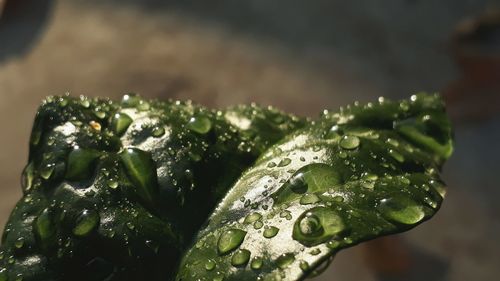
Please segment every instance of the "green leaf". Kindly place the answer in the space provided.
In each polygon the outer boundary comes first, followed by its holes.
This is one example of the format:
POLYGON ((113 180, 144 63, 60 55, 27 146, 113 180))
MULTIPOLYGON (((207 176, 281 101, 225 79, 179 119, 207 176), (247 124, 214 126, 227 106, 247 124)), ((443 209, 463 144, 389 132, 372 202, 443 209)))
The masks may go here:
MULTIPOLYGON (((194 236, 220 200, 245 169, 253 163, 262 152, 291 132, 305 124, 304 120, 282 113, 275 109, 255 106, 238 106, 222 111, 209 110, 189 102, 161 101, 147 101, 138 96, 128 94, 119 103, 104 99, 52 97, 46 99, 37 113, 31 138, 29 162, 23 173, 23 196, 13 211, 4 231, 0 251, 0 280, 95 280, 165 280, 169 275, 172 280, 183 251, 189 246, 194 236)), ((222 252, 232 246, 220 244, 222 252)))
POLYGON ((439 97, 421 94, 413 97, 411 101, 393 102, 385 101, 375 104, 349 106, 338 113, 326 113, 315 123, 291 134, 265 152, 250 169, 246 171, 230 190, 209 218, 207 226, 198 233, 194 246, 184 255, 176 280, 301 280, 310 274, 323 263, 328 263, 339 250, 376 237, 407 230, 430 218, 438 209, 441 203, 444 189, 438 174, 441 165, 451 152, 451 129, 439 97), (232 253, 217 251, 216 243, 227 239, 227 231, 245 233, 244 239, 231 247, 232 253), (242 250, 246 253, 245 260, 257 260, 255 266, 240 263, 235 265, 234 260, 240 258, 242 250), (207 270, 204 265, 207 260, 213 263, 213 269, 207 270))
POLYGON ((222 110, 209 110, 189 102, 169 101, 148 101, 129 93, 120 103, 104 99, 48 97, 36 114, 31 140, 29 162, 23 173, 23 196, 14 209, 4 231, 0 248, 0 280, 164 280, 288 280, 299 280, 314 273, 319 265, 328 263, 338 250, 375 237, 407 230, 428 219, 437 211, 444 195, 444 185, 439 179, 439 169, 452 152, 451 129, 438 96, 420 94, 407 101, 348 106, 337 113, 326 113, 315 121, 298 118, 273 109, 254 106, 238 106, 222 110))

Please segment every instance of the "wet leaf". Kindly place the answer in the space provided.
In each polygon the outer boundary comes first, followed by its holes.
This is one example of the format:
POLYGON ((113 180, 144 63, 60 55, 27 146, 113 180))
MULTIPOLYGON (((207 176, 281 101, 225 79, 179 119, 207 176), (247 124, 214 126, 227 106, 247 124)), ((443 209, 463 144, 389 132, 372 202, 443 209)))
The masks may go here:
POLYGON ((420 94, 407 101, 348 106, 336 113, 327 113, 313 121, 285 114, 275 109, 255 106, 238 106, 222 110, 209 110, 190 102, 168 101, 147 101, 134 94, 128 94, 119 102, 103 99, 60 97, 47 97, 37 113, 30 142, 30 158, 23 176, 23 196, 14 209, 4 231, 0 248, 0 280, 177 280, 297 280, 317 274, 326 267, 334 254, 339 250, 376 237, 407 230, 430 218, 438 209, 445 193, 444 185, 439 178, 439 169, 452 152, 451 131, 441 100, 437 96, 420 94))
POLYGON ((451 131, 440 99, 436 96, 422 94, 412 97, 412 101, 394 102, 386 101, 376 104, 348 106, 337 113, 326 113, 315 123, 291 134, 265 152, 250 169, 246 171, 229 191, 209 219, 209 224, 199 232, 195 241, 203 247, 193 247, 184 255, 176 281, 197 280, 204 277, 208 280, 222 276, 227 280, 301 280, 308 275, 315 274, 317 268, 340 250, 379 236, 405 231, 432 217, 443 199, 440 194, 443 187, 437 172, 451 152, 451 131), (234 251, 242 249, 250 253, 249 259, 259 258, 258 270, 251 266, 234 266, 230 257, 218 254, 215 243, 229 228, 247 233, 244 239, 234 251), (195 260, 211 259, 218 265, 217 272, 206 272, 195 260), (258 230, 244 221, 255 212, 259 212, 263 228, 258 230), (287 165, 273 165, 268 163, 282 163, 285 158, 287 165), (276 231, 272 235, 265 235, 271 229, 276 231), (240 198, 251 201, 248 206, 240 198), (402 102, 408 107, 401 107, 402 102))

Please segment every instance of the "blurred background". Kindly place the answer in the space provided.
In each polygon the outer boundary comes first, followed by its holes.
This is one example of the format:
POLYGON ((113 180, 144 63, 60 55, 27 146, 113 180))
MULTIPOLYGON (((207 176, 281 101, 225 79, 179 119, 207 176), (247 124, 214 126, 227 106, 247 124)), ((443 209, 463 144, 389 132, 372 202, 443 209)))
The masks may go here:
POLYGON ((456 152, 444 168, 444 178, 449 186, 448 196, 440 212, 430 221, 407 233, 342 251, 327 271, 315 280, 362 281, 402 280, 463 281, 497 280, 500 275, 500 185, 498 179, 500 150, 500 1, 474 0, 425 1, 421 0, 348 1, 342 0, 241 0, 184 1, 164 0, 0 0, 0 118, 3 128, 0 134, 0 226, 4 225, 11 209, 21 195, 19 180, 28 155, 28 140, 34 115, 41 100, 48 95, 69 93, 73 95, 105 96, 117 99, 125 92, 136 92, 148 98, 190 99, 210 107, 222 107, 233 104, 254 102, 275 106, 298 115, 316 117, 323 108, 333 109, 356 100, 364 102, 383 96, 394 99, 405 98, 418 91, 440 92, 444 95, 455 126, 456 152))

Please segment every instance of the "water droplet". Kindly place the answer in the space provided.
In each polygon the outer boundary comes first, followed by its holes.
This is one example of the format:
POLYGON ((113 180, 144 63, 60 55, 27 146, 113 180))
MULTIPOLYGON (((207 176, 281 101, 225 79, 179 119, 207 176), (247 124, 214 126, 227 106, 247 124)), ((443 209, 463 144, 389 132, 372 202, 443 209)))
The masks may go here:
POLYGON ((339 247, 340 246, 340 242, 339 242, 335 240, 332 240, 327 243, 327 247, 331 249, 335 249, 339 247))
POLYGON ((228 253, 236 249, 243 241, 246 235, 246 232, 242 230, 238 229, 229 229, 221 234, 219 238, 217 243, 218 251, 219 255, 223 255, 228 253))
POLYGON ((276 263, 280 269, 285 269, 295 261, 295 257, 293 253, 285 253, 287 254, 283 254, 276 259, 276 263))
POLYGON ((128 128, 133 121, 131 117, 124 113, 116 113, 113 117, 111 121, 110 127, 111 129, 116 135, 121 136, 128 128))
POLYGON ((293 161, 289 158, 284 158, 278 163, 278 167, 284 167, 290 164, 293 161))
POLYGON ((254 257, 251 262, 250 267, 255 270, 257 270, 261 268, 263 264, 263 258, 261 257, 254 257))
POLYGON ((259 213, 257 211, 246 216, 244 222, 246 224, 250 224, 255 222, 261 219, 262 217, 263 216, 259 213))
POLYGON ((20 237, 15 241, 14 246, 19 249, 23 247, 24 245, 24 238, 20 237))
POLYGON ((65 178, 70 181, 80 181, 89 179, 93 176, 96 165, 95 165, 97 160, 100 156, 99 152, 93 149, 83 149, 76 147, 69 153, 65 178))
POLYGON ((30 162, 25 168, 23 171, 21 180, 22 186, 24 191, 28 191, 32 188, 33 184, 34 174, 34 166, 33 162, 30 162))
POLYGON ((208 259, 205 264, 205 269, 208 271, 212 271, 216 266, 216 262, 212 259, 208 259))
POLYGON ((375 181, 379 178, 378 177, 376 174, 372 174, 366 172, 361 175, 361 179, 369 181, 375 181))
POLYGON ((130 94, 125 94, 122 99, 122 103, 123 107, 127 108, 136 107, 142 100, 142 98, 138 95, 134 93, 128 93, 130 94))
POLYGON ((276 167, 277 164, 274 162, 269 162, 267 165, 268 168, 272 168, 276 167))
POLYGON ((152 248, 153 252, 157 254, 159 251, 160 246, 157 242, 150 240, 146 240, 145 242, 146 246, 148 246, 151 250, 152 248))
POLYGON ((429 181, 429 184, 439 193, 442 198, 444 198, 446 194, 446 187, 443 183, 436 180, 433 180, 429 181))
POLYGON ((54 236, 55 230, 50 216, 49 209, 45 208, 35 221, 33 228, 35 235, 43 242, 44 242, 54 236))
POLYGON ((307 235, 311 235, 316 232, 323 231, 321 223, 318 217, 314 215, 311 213, 307 213, 305 217, 300 220, 299 225, 299 229, 302 234, 307 235))
POLYGON ((128 148, 121 152, 120 155, 121 161, 125 168, 126 172, 134 186, 133 185, 134 191, 145 203, 152 205, 156 202, 158 190, 156 168, 156 164, 149 153, 135 148, 128 148))
POLYGON ((333 210, 327 207, 315 207, 303 213, 297 220, 294 226, 292 237, 299 242, 306 246, 312 246, 320 244, 329 240, 345 231, 346 227, 341 217, 333 210))
POLYGON ((342 148, 350 150, 355 149, 360 145, 360 139, 356 136, 348 135, 346 135, 342 137, 339 144, 342 148))
POLYGON ((309 266, 308 262, 302 260, 301 262, 300 260, 299 266, 301 270, 305 272, 309 270, 310 266, 309 266))
POLYGON ((89 108, 90 107, 90 103, 88 99, 84 98, 80 100, 80 104, 85 108, 89 108))
POLYGON ((152 136, 155 137, 160 137, 164 135, 165 134, 165 130, 164 127, 158 126, 156 127, 152 130, 152 136))
POLYGON ((187 128, 191 130, 200 134, 204 134, 208 133, 211 129, 212 128, 212 124, 210 120, 206 117, 202 116, 199 116, 195 117, 191 117, 187 125, 187 128))
POLYGON ((389 155, 399 162, 401 163, 405 161, 405 160, 404 156, 397 151, 393 149, 389 149, 388 151, 389 155))
POLYGON ((265 227, 263 232, 263 236, 268 239, 276 236, 279 231, 278 227, 270 226, 269 227, 265 227))
POLYGON ((312 193, 325 191, 341 182, 341 176, 339 171, 328 165, 320 163, 313 163, 305 166, 297 170, 288 181, 283 184, 272 196, 275 204, 280 204, 286 202, 290 202, 301 197, 306 192, 312 193))
POLYGON ((89 234, 98 226, 100 218, 98 213, 94 211, 90 210, 84 210, 77 219, 75 227, 73 229, 73 233, 77 236, 85 236, 89 234))
POLYGON ((254 228, 255 229, 259 229, 263 227, 263 222, 261 221, 257 221, 253 224, 254 228))
MULTIPOLYGON (((101 119, 105 119, 103 118, 106 117, 106 112, 102 111, 98 108, 97 107, 95 111, 94 109, 94 114, 97 118, 101 119)), ((100 128, 101 124, 100 124, 96 122, 98 124, 99 124, 99 130, 100 132, 100 128)), ((93 124, 89 124, 93 127, 95 127, 91 125, 93 124)), ((91 122, 93 122, 92 120, 91 122)))
POLYGON ((285 219, 290 220, 292 219, 291 212, 287 210, 282 210, 284 211, 281 211, 279 215, 280 215, 281 218, 287 218, 285 219))
POLYGON ((399 146, 399 142, 395 139, 389 138, 386 140, 387 143, 395 147, 399 146))
POLYGON ((40 170, 40 175, 43 179, 48 180, 52 175, 54 171, 55 165, 55 163, 48 163, 50 164, 43 165, 40 170))
POLYGON ((425 216, 424 210, 422 206, 418 204, 410 198, 402 196, 385 199, 381 199, 378 209, 386 219, 393 222, 402 224, 411 225, 420 222, 425 216))
POLYGON ((5 268, 1 268, 3 269, 0 269, 0 281, 8 281, 8 276, 5 268))
POLYGON ((215 274, 218 274, 214 277, 213 277, 212 281, 222 281, 224 280, 224 276, 222 272, 218 272, 215 274))
POLYGON ((231 264, 234 266, 243 266, 247 264, 250 258, 251 253, 249 250, 243 249, 238 249, 233 255, 231 259, 231 264))
POLYGON ((107 183, 108 187, 112 189, 117 189, 119 185, 118 181, 114 180, 108 180, 107 183))
POLYGON ((339 157, 343 159, 346 159, 348 155, 345 151, 340 151, 338 154, 339 157))
POLYGON ((147 101, 141 100, 137 106, 137 109, 140 111, 146 111, 150 109, 150 105, 147 101))
POLYGON ((321 250, 318 248, 316 248, 312 250, 309 252, 311 255, 317 255, 321 253, 321 250))
POLYGON ((135 225, 131 222, 127 222, 126 225, 128 229, 133 230, 135 229, 135 225))
POLYGON ((303 195, 300 200, 300 204, 304 205, 313 204, 318 202, 321 200, 316 194, 312 193, 307 193, 303 195))

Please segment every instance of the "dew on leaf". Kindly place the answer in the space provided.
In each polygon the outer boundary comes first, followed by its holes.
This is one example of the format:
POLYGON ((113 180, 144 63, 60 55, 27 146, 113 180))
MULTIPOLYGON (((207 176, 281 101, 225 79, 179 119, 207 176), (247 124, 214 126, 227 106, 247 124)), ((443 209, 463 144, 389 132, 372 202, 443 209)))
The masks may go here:
POLYGON ((285 269, 295 261, 295 255, 292 253, 285 253, 287 254, 283 254, 276 259, 276 263, 279 268, 281 269, 285 269))
POLYGON ((346 135, 344 136, 343 136, 339 143, 340 146, 345 149, 349 150, 356 149, 360 144, 360 139, 356 136, 350 135, 346 135))
POLYGON ((238 229, 231 229, 224 231, 220 236, 218 240, 217 245, 219 255, 223 255, 228 253, 236 249, 243 241, 246 235, 246 232, 242 230, 238 229))
POLYGON ((99 214, 94 211, 85 209, 81 214, 80 214, 76 221, 75 227, 73 229, 73 233, 77 236, 85 236, 89 234, 98 226, 99 222, 99 214))
POLYGON ((280 167, 284 167, 289 165, 292 161, 290 158, 283 158, 278 164, 277 166, 280 167))
POLYGON ((337 213, 337 212, 327 207, 316 207, 304 212, 295 222, 292 237, 302 244, 309 247, 317 245, 327 241, 345 231, 346 227, 342 218, 337 213))
POLYGON ((268 226, 270 227, 265 227, 263 232, 263 236, 266 238, 271 238, 275 236, 276 236, 279 231, 279 228, 272 226, 268 226))
POLYGON ((305 193, 300 199, 300 204, 304 205, 313 204, 318 202, 321 200, 316 194, 312 193, 305 193))
POLYGON ((261 257, 254 257, 251 262, 250 267, 255 270, 257 270, 261 268, 263 264, 263 258, 261 257))
POLYGON ((381 200, 378 206, 378 210, 380 211, 384 218, 388 219, 389 221, 401 224, 410 225, 415 224, 419 222, 425 217, 425 213, 423 207, 408 197, 399 196, 383 199, 381 200))
POLYGON ((312 193, 325 191, 341 182, 341 176, 337 170, 327 164, 315 163, 302 167, 295 172, 288 181, 286 181, 275 193, 271 194, 275 204, 280 204, 286 202, 290 202, 301 197, 306 192, 312 193))
POLYGON ((250 258, 251 253, 249 250, 243 249, 238 249, 233 255, 231 259, 231 264, 234 266, 243 266, 247 264, 250 258))
POLYGON ((128 128, 133 121, 131 117, 124 113, 116 113, 113 117, 111 121, 110 127, 111 129, 116 135, 121 136, 128 128))
POLYGON ((250 214, 245 217, 244 222, 246 224, 250 224, 255 222, 261 219, 262 217, 262 215, 260 213, 256 212, 250 214))
POLYGON ((187 125, 187 128, 195 132, 200 134, 204 134, 208 133, 211 129, 212 125, 211 121, 207 118, 203 116, 197 116, 195 117, 191 117, 187 125))
POLYGON ((216 266, 216 262, 212 259, 208 259, 205 263, 205 269, 208 271, 212 271, 216 266))

